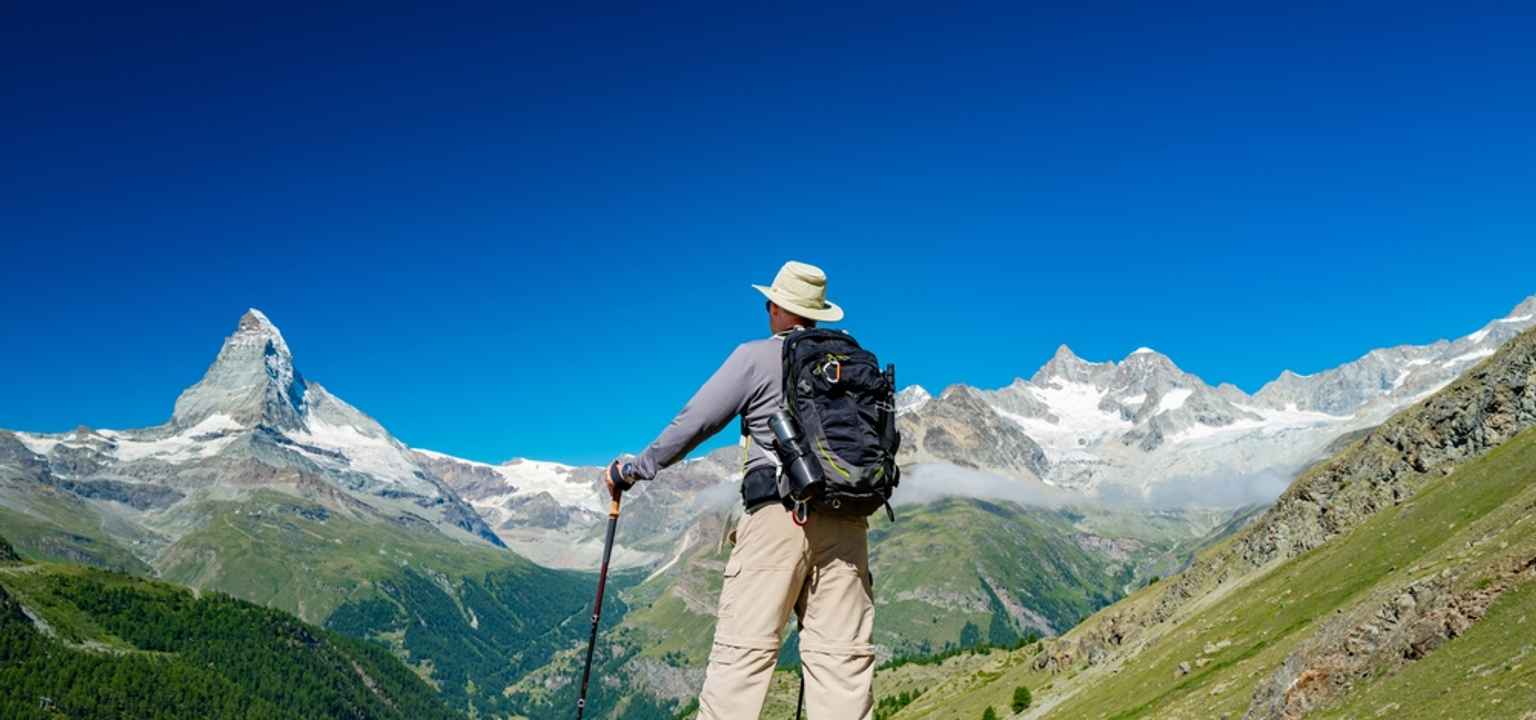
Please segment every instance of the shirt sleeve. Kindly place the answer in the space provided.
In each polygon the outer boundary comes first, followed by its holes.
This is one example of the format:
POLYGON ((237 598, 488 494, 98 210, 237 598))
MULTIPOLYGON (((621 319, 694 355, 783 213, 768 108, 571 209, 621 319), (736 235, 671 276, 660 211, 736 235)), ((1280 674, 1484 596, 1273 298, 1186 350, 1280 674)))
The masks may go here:
POLYGON ((744 410, 750 391, 751 369, 743 346, 739 346, 693 396, 662 432, 635 460, 634 467, 639 479, 652 480, 658 471, 679 461, 704 441, 717 433, 744 410))

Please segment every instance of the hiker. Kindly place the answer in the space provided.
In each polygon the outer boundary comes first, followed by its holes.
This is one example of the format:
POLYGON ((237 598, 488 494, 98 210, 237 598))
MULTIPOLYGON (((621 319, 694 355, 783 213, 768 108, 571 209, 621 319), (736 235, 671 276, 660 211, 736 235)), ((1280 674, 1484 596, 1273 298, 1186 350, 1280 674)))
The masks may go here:
MULTIPOLYGON (((739 417, 744 459, 742 494, 745 512, 730 535, 733 547, 724 572, 716 630, 700 700, 699 720, 740 720, 759 717, 777 661, 782 631, 792 611, 799 618, 804 700, 812 720, 866 720, 873 717, 872 685, 874 670, 872 578, 868 570, 867 514, 883 504, 896 483, 894 409, 883 404, 878 414, 887 428, 885 449, 874 453, 887 466, 870 474, 879 479, 883 471, 890 484, 865 509, 849 513, 809 511, 781 496, 779 459, 769 419, 783 406, 784 345, 791 332, 842 319, 844 311, 826 300, 826 275, 816 266, 790 261, 779 270, 771 286, 752 285, 765 296, 771 337, 740 344, 656 439, 640 455, 611 462, 605 476, 615 497, 638 481, 651 480, 659 470, 682 460, 688 453, 739 417)), ((845 370, 840 365, 832 382, 848 374, 870 379, 867 368, 845 370)), ((889 395, 895 376, 891 368, 880 388, 889 395)), ((840 332, 826 341, 858 346, 840 332)), ((853 367, 848 355, 831 355, 853 367)), ((844 379, 845 388, 860 378, 844 379)), ((828 414, 828 426, 839 419, 828 414)))

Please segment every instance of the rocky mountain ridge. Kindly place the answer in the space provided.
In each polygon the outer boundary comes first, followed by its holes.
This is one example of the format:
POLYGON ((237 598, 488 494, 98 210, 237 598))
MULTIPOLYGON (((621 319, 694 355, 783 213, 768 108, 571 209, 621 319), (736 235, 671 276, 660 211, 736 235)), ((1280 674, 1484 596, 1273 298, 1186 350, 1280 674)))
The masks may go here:
POLYGON ((1286 479, 1318 457, 1333 439, 1378 424, 1393 412, 1439 390, 1524 329, 1536 326, 1536 299, 1533 295, 1504 316, 1459 339, 1376 350, 1337 368, 1305 376, 1288 371, 1251 396, 1229 383, 1213 387, 1154 350, 1142 347, 1119 362, 1089 362, 1064 345, 1032 376, 991 391, 956 385, 935 396, 917 385, 903 389, 898 400, 906 459, 910 461, 938 460, 988 470, 1104 498, 1129 498, 1156 503, 1192 496, 1178 487, 1229 478, 1266 476, 1282 480, 1257 489, 1248 500, 1262 502, 1277 493, 1286 479))
POLYGON ((1521 718, 1536 707, 1519 659, 1536 650, 1528 640, 1507 642, 1509 626, 1485 627, 1488 622, 1513 623, 1531 609, 1536 579, 1536 536, 1529 528, 1536 497, 1529 480, 1536 467, 1536 329, 1517 337, 1444 389, 1393 416, 1296 480, 1267 511, 1227 541, 1200 555, 1189 568, 1095 615, 1062 637, 984 667, 985 684, 958 677, 936 686, 900 717, 969 717, 975 705, 1006 696, 1018 682, 1044 690, 1025 717, 1219 716, 1266 720, 1363 716, 1521 718), (1446 673, 1470 656, 1501 670, 1446 673), (1445 652, 1463 659, 1442 661, 1445 652))

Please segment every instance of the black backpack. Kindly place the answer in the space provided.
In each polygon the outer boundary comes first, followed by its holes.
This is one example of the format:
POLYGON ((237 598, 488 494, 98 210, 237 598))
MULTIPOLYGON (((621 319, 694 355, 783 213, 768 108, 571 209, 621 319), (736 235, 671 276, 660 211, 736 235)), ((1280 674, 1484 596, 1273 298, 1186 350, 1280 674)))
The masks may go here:
POLYGON ((893 521, 889 500, 900 480, 896 457, 901 442, 896 423, 894 364, 882 370, 876 357, 845 332, 815 328, 791 331, 782 342, 784 408, 800 430, 802 448, 815 462, 808 463, 811 473, 825 483, 809 505, 812 510, 842 515, 868 516, 884 506, 893 521))

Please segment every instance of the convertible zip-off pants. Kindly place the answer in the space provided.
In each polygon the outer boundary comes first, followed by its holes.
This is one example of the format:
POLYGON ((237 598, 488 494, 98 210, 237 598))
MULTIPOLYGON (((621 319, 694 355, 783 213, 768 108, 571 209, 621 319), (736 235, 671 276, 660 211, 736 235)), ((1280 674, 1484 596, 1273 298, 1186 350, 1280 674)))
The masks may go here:
POLYGON ((872 636, 874 612, 867 546, 867 520, 813 513, 804 527, 795 525, 788 510, 775 503, 744 515, 734 533, 734 546, 724 573, 716 632, 700 701, 700 720, 754 720, 758 718, 776 665, 782 631, 792 611, 799 617, 799 643, 809 720, 870 720, 873 715, 872 686, 875 664, 872 636))

